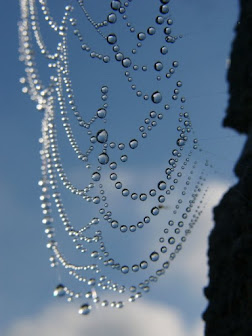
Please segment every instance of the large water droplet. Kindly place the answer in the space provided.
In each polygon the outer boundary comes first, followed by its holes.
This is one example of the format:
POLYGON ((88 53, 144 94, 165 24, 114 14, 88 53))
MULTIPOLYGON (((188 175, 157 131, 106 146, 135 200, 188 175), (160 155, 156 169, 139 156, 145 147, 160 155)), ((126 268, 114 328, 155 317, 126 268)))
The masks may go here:
POLYGON ((132 139, 129 143, 130 148, 135 149, 138 145, 138 141, 136 139, 132 139))
POLYGON ((156 261, 159 259, 159 254, 158 253, 154 251, 154 252, 151 253, 150 256, 151 261, 155 262, 156 261))
POLYGON ((101 153, 98 157, 98 159, 99 163, 105 165, 103 164, 107 164, 109 160, 109 156, 105 153, 101 153))
POLYGON ((104 129, 102 129, 98 131, 96 135, 96 138, 99 143, 103 143, 107 142, 108 138, 108 132, 104 129))
POLYGON ((160 12, 163 14, 167 14, 169 11, 169 6, 167 5, 164 5, 160 6, 160 12))
POLYGON ((154 104, 155 102, 156 104, 161 102, 162 100, 162 96, 160 92, 159 91, 155 91, 152 95, 151 98, 154 104))
POLYGON ((79 309, 79 314, 84 315, 88 315, 90 312, 92 307, 88 304, 83 304, 79 309))

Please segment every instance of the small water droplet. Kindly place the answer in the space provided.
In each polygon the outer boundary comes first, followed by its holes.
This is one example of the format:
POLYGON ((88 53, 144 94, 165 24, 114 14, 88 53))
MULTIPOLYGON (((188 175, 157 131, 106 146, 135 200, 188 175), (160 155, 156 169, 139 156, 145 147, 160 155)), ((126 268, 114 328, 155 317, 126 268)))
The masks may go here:
POLYGON ((130 58, 127 57, 122 60, 122 65, 126 68, 130 67, 131 66, 131 62, 130 58))
POLYGON ((159 61, 155 63, 154 66, 155 70, 160 71, 163 69, 163 65, 162 62, 159 61))
POLYGON ((138 145, 138 141, 136 139, 132 139, 129 143, 130 148, 135 149, 138 145))
POLYGON ((99 110, 98 108, 97 115, 99 118, 105 118, 107 113, 106 109, 102 108, 100 108, 99 110))
POLYGON ((164 5, 160 6, 160 13, 165 14, 167 14, 169 12, 169 8, 168 5, 164 5))
POLYGON ((102 129, 98 131, 96 135, 96 138, 99 143, 103 143, 107 142, 108 138, 108 132, 104 129, 102 129))
POLYGON ((112 13, 110 13, 107 17, 107 21, 110 23, 115 23, 117 21, 117 17, 116 14, 112 13))
POLYGON ((127 274, 129 271, 129 267, 127 266, 123 266, 121 267, 121 271, 123 274, 127 274))
POLYGON ((121 2, 118 0, 115 0, 111 1, 111 8, 114 10, 119 10, 121 6, 121 2))
POLYGON ((165 190, 166 188, 166 182, 164 181, 160 181, 158 184, 158 188, 161 190, 165 190))
POLYGON ((159 259, 159 253, 158 253, 154 251, 154 252, 151 253, 150 256, 151 261, 155 262, 156 261, 159 259))
POLYGON ((61 297, 65 295, 66 294, 65 290, 65 286, 61 284, 59 284, 55 289, 53 293, 53 296, 57 297, 61 297))
POLYGON ((145 261, 141 261, 140 266, 140 268, 145 269, 148 267, 148 263, 145 261))
POLYGON ((95 171, 92 175, 92 180, 95 181, 99 181, 101 177, 100 173, 96 172, 95 171))
POLYGON ((83 304, 79 309, 79 314, 84 315, 88 315, 90 312, 92 308, 89 304, 83 304))
POLYGON ((151 98, 154 104, 155 102, 156 104, 161 102, 162 100, 162 96, 160 92, 159 91, 155 91, 152 95, 151 98))
POLYGON ((151 210, 152 215, 154 215, 155 216, 159 214, 159 208, 157 207, 153 207, 151 210))
POLYGON ((108 163, 109 161, 109 157, 106 153, 102 153, 98 156, 98 160, 100 164, 104 165, 108 163))
POLYGON ((145 33, 141 32, 140 33, 139 32, 137 36, 140 41, 145 40, 146 36, 145 33))
POLYGON ((154 27, 150 27, 147 29, 147 33, 150 35, 154 35, 156 33, 156 29, 154 27))
POLYGON ((175 242, 175 238, 174 237, 170 237, 168 240, 169 245, 170 244, 174 244, 175 242))

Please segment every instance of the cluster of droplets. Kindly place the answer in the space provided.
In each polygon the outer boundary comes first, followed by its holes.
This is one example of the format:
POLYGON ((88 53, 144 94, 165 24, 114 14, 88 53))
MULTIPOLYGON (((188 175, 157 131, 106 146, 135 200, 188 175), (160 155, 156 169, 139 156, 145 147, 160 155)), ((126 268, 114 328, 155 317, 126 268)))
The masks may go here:
POLYGON ((156 60, 153 65, 139 65, 135 63, 137 49, 144 46, 144 40, 160 33, 161 26, 164 40, 158 51, 160 57, 168 54, 168 43, 174 43, 179 37, 171 35, 173 20, 166 16, 169 12, 169 0, 159 0, 158 13, 153 23, 144 30, 137 32, 126 13, 131 1, 111 0, 111 11, 102 22, 96 22, 88 12, 82 0, 76 0, 86 18, 105 42, 111 45, 115 63, 120 63, 126 77, 137 97, 142 97, 146 103, 145 117, 137 129, 139 133, 129 139, 128 143, 116 142, 106 127, 109 110, 108 100, 109 96, 109 88, 106 84, 101 87, 101 106, 93 111, 93 116, 88 120, 84 119, 77 105, 71 79, 69 67, 68 42, 68 27, 73 28, 73 34, 80 40, 82 50, 89 53, 91 58, 101 60, 105 63, 110 63, 113 57, 92 50, 77 25, 77 19, 73 17, 74 7, 70 5, 66 6, 61 22, 57 23, 51 15, 46 0, 39 0, 44 18, 52 30, 58 34, 59 41, 54 52, 49 52, 44 41, 40 26, 35 0, 21 0, 22 21, 19 26, 20 42, 20 58, 25 64, 26 77, 20 78, 24 93, 28 93, 37 105, 37 109, 44 112, 41 143, 42 178, 39 184, 41 188, 41 205, 46 235, 48 239, 47 248, 52 252, 49 259, 52 267, 61 266, 76 280, 88 286, 87 292, 77 292, 59 283, 52 294, 57 297, 66 297, 68 302, 84 297, 87 301, 80 306, 79 313, 83 315, 89 314, 92 308, 90 301, 103 307, 109 306, 119 308, 124 306, 124 300, 114 301, 102 300, 98 294, 100 290, 115 292, 124 295, 129 293, 128 301, 133 302, 149 291, 152 283, 157 282, 159 277, 164 274, 187 238, 200 216, 204 207, 206 173, 204 168, 195 182, 193 175, 199 162, 192 162, 193 151, 198 149, 198 140, 193 138, 191 149, 188 140, 191 136, 192 126, 188 112, 184 112, 185 97, 180 98, 181 105, 176 129, 178 133, 162 176, 148 191, 132 190, 120 180, 120 165, 125 165, 133 150, 140 150, 142 140, 147 137, 149 132, 165 119, 165 115, 170 108, 169 101, 178 100, 182 84, 182 80, 177 80, 171 96, 163 95, 158 89, 153 92, 144 93, 134 82, 131 71, 148 71, 149 66, 153 67, 157 74, 156 80, 160 81, 162 72, 167 79, 172 76, 179 64, 177 60, 173 61, 171 67, 167 71, 167 60, 156 60), (135 232, 154 221, 168 207, 166 202, 177 197, 174 192, 177 188, 181 194, 173 206, 173 215, 181 214, 179 220, 169 219, 158 240, 158 248, 148 251, 145 259, 137 260, 131 264, 121 264, 106 247, 105 240, 100 223, 108 223, 110 228, 117 229, 122 233, 135 232), (65 173, 58 144, 57 126, 55 114, 58 108, 62 124, 70 144, 78 159, 87 166, 90 182, 81 189, 76 187, 65 173), (105 177, 106 167, 109 172, 108 179, 122 199, 127 198, 139 203, 151 201, 152 205, 140 221, 127 225, 115 217, 108 201, 102 181, 105 177), (98 214, 79 229, 73 226, 66 212, 60 192, 59 183, 74 195, 99 207, 98 214), (54 218, 52 214, 52 200, 61 222, 77 251, 90 257, 95 262, 79 265, 68 261, 62 253, 56 240, 54 218), (105 34, 101 28, 118 23, 120 14, 129 29, 136 37, 136 47, 132 47, 132 57, 121 51, 116 33, 105 34), (155 272, 137 284, 128 286, 115 282, 102 270, 101 265, 109 267, 123 274, 132 274, 149 269, 149 264, 157 266, 155 272), (49 85, 45 87, 39 77, 34 54, 34 42, 38 45, 40 52, 48 61, 48 68, 52 72, 49 85), (86 131, 89 144, 84 152, 75 139, 68 112, 70 108, 79 126, 86 131), (189 190, 187 205, 183 205, 183 198, 189 190), (96 148, 102 148, 97 157, 93 158, 96 148), (119 151, 119 161, 114 157, 119 151), (188 148, 186 156, 184 148, 188 148))

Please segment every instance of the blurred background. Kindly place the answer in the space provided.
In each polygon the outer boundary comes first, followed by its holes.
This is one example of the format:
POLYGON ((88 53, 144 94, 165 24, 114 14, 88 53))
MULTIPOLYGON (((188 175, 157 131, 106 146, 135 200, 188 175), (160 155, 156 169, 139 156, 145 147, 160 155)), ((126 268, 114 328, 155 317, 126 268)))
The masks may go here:
MULTIPOLYGON (((186 98, 185 107, 190 114, 194 130, 202 149, 202 163, 207 158, 214 168, 209 171, 208 182, 209 187, 208 203, 193 233, 165 276, 160 278, 158 282, 144 298, 119 310, 95 307, 90 315, 86 317, 77 315, 78 305, 53 298, 53 290, 64 275, 50 268, 41 218, 38 181, 40 177, 39 139, 41 135, 41 123, 43 112, 36 110, 35 104, 23 92, 19 80, 24 74, 24 65, 19 61, 17 24, 20 19, 19 1, 6 1, 1 4, 1 88, 0 93, 1 105, 0 142, 1 146, 0 185, 1 228, 0 243, 0 334, 5 336, 59 335, 147 335, 160 334, 168 331, 175 336, 198 336, 203 334, 203 323, 200 317, 207 303, 203 295, 203 288, 207 283, 207 238, 213 224, 211 211, 226 190, 237 181, 232 171, 243 146, 244 138, 231 130, 221 128, 228 100, 226 74, 230 61, 231 43, 234 37, 234 29, 238 19, 238 2, 225 0, 220 1, 170 0, 168 17, 173 19, 174 34, 181 37, 169 48, 168 63, 176 60, 180 63, 175 78, 183 82, 183 94, 186 98)), ((113 88, 109 92, 110 117, 107 126, 117 143, 134 136, 139 121, 144 119, 144 104, 136 105, 123 74, 124 70, 115 63, 111 49, 99 36, 79 9, 78 20, 86 38, 97 49, 101 49, 112 58, 108 67, 98 60, 94 60, 82 52, 73 34, 69 39, 71 68, 78 103, 83 113, 91 116, 100 103, 100 87, 105 84, 113 88)), ((163 160, 167 158, 173 136, 172 129, 175 119, 169 115, 168 123, 146 140, 127 166, 121 170, 122 180, 140 190, 158 179, 163 160)), ((153 22, 158 12, 159 1, 149 0, 142 2, 135 0, 129 5, 129 15, 137 30, 141 31, 153 22)), ((147 230, 141 236, 136 235, 135 246, 125 251, 120 250, 121 241, 114 235, 115 243, 111 249, 119 259, 130 258, 146 253, 152 243, 152 232, 147 230)), ((77 184, 85 182, 85 170, 75 159, 63 134, 59 130, 60 144, 66 169, 73 182, 77 184)), ((74 221, 89 219, 92 211, 66 195, 67 206, 74 221)), ((87 0, 86 5, 92 16, 99 20, 111 11, 109 1, 87 0)), ((143 206, 129 210, 116 203, 115 212, 127 222, 141 211, 145 210, 143 206)), ((156 34, 139 56, 144 63, 154 56, 155 46, 161 43, 156 34)), ((48 0, 52 15, 59 19, 63 14, 67 1, 48 0)), ((117 35, 131 36, 122 40, 123 47, 127 48, 134 39, 123 26, 118 24, 115 28, 117 35)), ((56 37, 42 24, 46 41, 51 49, 55 46, 56 37)), ((45 83, 49 75, 42 58, 38 57, 37 64, 45 83)), ((162 79, 158 85, 170 91, 169 83, 162 79)), ((138 83, 149 86, 149 82, 144 81, 136 75, 138 83)), ((111 203, 116 202, 116 196, 111 193, 111 203)), ((176 102, 171 102, 171 110, 176 108, 176 102)), ((78 131, 77 137, 81 143, 82 134, 78 131)), ((165 210, 160 220, 167 218, 165 210)), ((76 1, 69 2, 77 7, 76 1)))

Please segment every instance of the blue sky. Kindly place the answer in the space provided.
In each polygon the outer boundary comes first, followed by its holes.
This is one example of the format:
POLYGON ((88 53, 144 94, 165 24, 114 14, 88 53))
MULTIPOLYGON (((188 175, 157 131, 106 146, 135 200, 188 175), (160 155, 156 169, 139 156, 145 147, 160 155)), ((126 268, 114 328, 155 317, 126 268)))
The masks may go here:
MULTIPOLYGON (((221 127, 228 98, 227 91, 226 74, 234 26, 238 16, 237 4, 228 0, 200 1, 172 0, 170 4, 175 33, 183 36, 169 52, 169 60, 178 60, 179 66, 176 77, 183 81, 183 95, 187 97, 186 108, 190 114, 194 129, 203 150, 203 157, 207 156, 217 173, 210 173, 208 180, 213 189, 209 193, 209 204, 185 247, 168 272, 142 301, 117 312, 97 310, 84 326, 75 312, 78 305, 58 304, 51 294, 58 281, 57 272, 49 266, 47 249, 41 219, 38 182, 40 174, 39 142, 42 112, 38 112, 28 96, 22 94, 19 79, 24 73, 24 66, 18 59, 18 44, 17 25, 20 15, 18 1, 5 1, 1 7, 1 39, 2 43, 1 64, 1 130, 0 203, 1 211, 0 262, 1 267, 0 284, 0 333, 7 336, 26 335, 52 335, 60 330, 55 321, 64 316, 62 335, 77 335, 84 330, 88 336, 90 327, 93 335, 99 334, 101 325, 106 325, 106 335, 113 335, 112 330, 120 330, 120 324, 113 324, 113 313, 124 328, 125 336, 146 333, 151 329, 144 316, 153 316, 156 311, 154 326, 160 334, 169 325, 175 336, 202 335, 200 316, 206 304, 201 288, 207 284, 205 255, 207 246, 207 236, 211 227, 211 206, 217 202, 218 198, 235 180, 232 170, 243 145, 244 137, 221 127), (135 315, 139 316, 139 321, 134 320, 135 315)), ((130 114, 134 102, 128 93, 124 97, 120 92, 127 92, 128 84, 124 79, 122 69, 111 72, 112 66, 105 71, 101 64, 83 56, 73 43, 74 54, 70 56, 76 61, 71 68, 75 80, 76 96, 83 111, 88 111, 98 107, 99 89, 96 84, 107 83, 111 86, 111 113, 115 122, 106 126, 116 139, 126 139, 135 132, 136 113, 130 114), (120 88, 116 87, 120 79, 120 88)), ((121 170, 121 177, 131 185, 141 188, 159 174, 158 162, 163 162, 163 154, 167 149, 172 132, 162 137, 166 129, 162 128, 160 134, 154 133, 154 141, 147 140, 141 147, 140 154, 133 154, 128 167, 121 170)), ((76 184, 85 179, 82 169, 74 159, 62 135, 61 144, 65 151, 64 162, 69 175, 76 184)), ((152 243, 152 235, 147 232, 128 255, 120 251, 120 244, 116 240, 112 250, 121 258, 144 254, 148 245, 152 243)), ((135 13, 139 19, 135 25, 139 29, 153 18, 152 7, 157 1, 148 0, 144 8, 140 8, 136 0, 131 5, 136 7, 135 13)), ((66 196, 72 217, 76 220, 90 211, 66 196)), ((103 11, 107 11, 108 1, 98 8, 97 1, 87 1, 87 6, 94 17, 103 17, 103 11)), ((95 35, 90 26, 83 24, 95 47, 111 52, 107 45, 95 35)), ((62 1, 47 1, 56 16, 63 12, 62 1)), ((150 45, 142 59, 147 60, 155 54, 150 45)), ((126 220, 130 221, 130 214, 124 214, 124 207, 116 210, 126 220)), ((134 216, 145 209, 140 207, 132 210, 134 216)), ((54 40, 48 33, 48 44, 53 47, 54 40)), ((129 45, 131 37, 122 42, 126 49, 129 45)), ((38 62, 43 70, 44 65, 39 57, 38 62)), ((153 39, 153 47, 161 42, 153 39)), ((142 86, 155 85, 146 81, 142 86)), ((159 87, 166 85, 163 78, 159 87)), ((119 26, 117 33, 124 33, 119 26)), ((111 195, 112 201, 116 202, 116 197, 111 195)), ((141 104, 137 111, 141 113, 141 104)), ((41 78, 46 78, 44 71, 41 78)), ((165 212, 160 218, 165 218, 165 212)), ((176 120, 171 117, 170 122, 176 120)))

